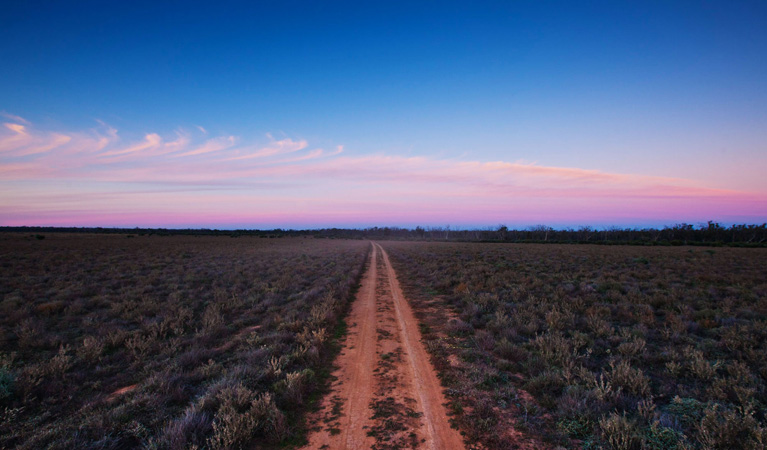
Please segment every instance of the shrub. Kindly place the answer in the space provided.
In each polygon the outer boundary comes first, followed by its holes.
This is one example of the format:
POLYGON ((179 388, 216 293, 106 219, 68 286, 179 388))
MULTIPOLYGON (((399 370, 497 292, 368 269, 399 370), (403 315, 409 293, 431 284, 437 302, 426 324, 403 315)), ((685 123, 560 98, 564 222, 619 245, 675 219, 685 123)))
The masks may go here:
POLYGON ((684 448, 684 435, 680 432, 671 428, 662 426, 657 422, 653 422, 650 426, 645 429, 642 435, 642 448, 646 450, 682 450, 684 448))
POLYGON ((488 328, 494 332, 499 334, 505 331, 512 326, 512 321, 510 317, 500 309, 495 311, 494 317, 490 321, 488 324, 488 328))
POLYGON ((267 374, 272 377, 279 377, 282 373, 283 369, 288 365, 288 359, 285 355, 277 357, 278 356, 272 356, 269 360, 268 365, 266 369, 267 374))
POLYGON ((279 441, 283 439, 287 436, 288 431, 283 413, 277 407, 271 395, 269 392, 260 394, 252 403, 250 413, 256 418, 256 422, 259 430, 263 432, 268 439, 275 441, 279 441))
POLYGON ((644 397, 650 394, 650 389, 649 380, 642 370, 637 368, 633 368, 627 361, 621 361, 617 364, 610 362, 610 370, 606 372, 608 380, 616 387, 624 389, 624 391, 640 397, 644 397))
POLYGON ((263 393, 257 396, 251 391, 240 384, 236 384, 220 391, 217 397, 220 405, 212 423, 213 436, 207 441, 211 448, 222 449, 243 448, 250 440, 259 435, 275 442, 284 438, 287 432, 284 415, 278 409, 270 393, 263 393))
POLYGON ((60 345, 58 352, 49 362, 48 365, 47 374, 55 376, 61 376, 71 368, 73 364, 72 361, 72 357, 68 354, 69 350, 69 346, 60 345))
POLYGON ((84 338, 82 345, 78 350, 78 356, 83 360, 89 362, 96 362, 101 359, 101 357, 106 345, 104 339, 93 336, 88 336, 84 338))
POLYGON ((589 392, 595 399, 601 402, 606 402, 614 400, 620 396, 622 388, 613 386, 608 377, 605 377, 603 373, 598 376, 590 380, 591 384, 591 389, 589 392))
POLYGON ((656 405, 651 398, 647 398, 637 403, 637 412, 640 417, 647 423, 652 423, 656 413, 656 405))
POLYGON ((305 369, 326 371, 332 361, 319 355, 328 345, 361 269, 370 243, 341 241, 329 242, 292 239, 243 243, 211 237, 185 237, 116 239, 112 236, 63 235, 42 247, 32 239, 20 240, 5 232, 0 238, 4 256, 0 278, 0 354, 19 354, 13 365, 0 363, 0 448, 188 448, 233 447, 274 444, 288 435, 280 406, 290 407, 293 434, 301 435, 304 410, 299 404, 318 387, 305 369), (246 403, 218 398, 224 388, 239 385, 251 392, 246 403), (288 380, 279 396, 261 395, 281 380, 288 380), (306 328, 308 347, 301 346, 296 335, 306 328), (271 356, 277 357, 273 373, 264 371, 271 356), (326 322, 316 326, 311 323, 312 306, 316 317, 326 322), (282 319, 291 326, 278 331, 282 319), (141 388, 123 396, 138 384, 141 388))
POLYGON ((189 322, 193 319, 193 313, 190 309, 183 307, 178 307, 173 313, 170 318, 170 328, 172 332, 178 336, 182 335, 185 332, 189 322))
POLYGON ((741 445, 745 448, 752 446, 762 437, 758 431, 758 424, 753 415, 753 411, 749 409, 742 409, 738 411, 722 407, 716 403, 707 406, 697 427, 698 434, 697 439, 703 449, 708 450, 732 448, 736 445, 741 445))
POLYGON ((256 430, 256 416, 250 413, 251 403, 255 397, 251 391, 239 384, 232 386, 224 389, 218 394, 218 399, 220 405, 212 423, 213 435, 208 441, 211 448, 222 449, 241 448, 246 442, 252 438, 256 430))
POLYGON ((609 322, 605 320, 597 315, 593 314, 587 314, 586 319, 587 326, 591 333, 597 337, 606 337, 612 335, 613 329, 609 322))
POLYGON ((703 353, 699 350, 689 347, 685 349, 684 354, 688 361, 688 367, 691 373, 698 378, 704 381, 708 381, 716 374, 716 370, 721 366, 721 362, 717 361, 711 363, 705 359, 703 353))
POLYGON ((475 333, 474 341, 479 348, 485 351, 491 351, 495 348, 496 344, 495 340, 491 332, 487 330, 480 330, 475 333))
POLYGON ((668 408, 669 413, 674 415, 686 426, 691 426, 698 423, 703 416, 705 405, 701 402, 693 398, 680 398, 679 396, 675 396, 668 408))
POLYGON ((42 315, 47 316, 54 316, 64 310, 65 305, 63 301, 50 301, 36 306, 35 310, 42 315))
POLYGON ((206 308, 203 314, 202 318, 202 322, 203 328, 205 332, 212 332, 223 324, 224 319, 219 304, 215 303, 210 303, 206 308))
POLYGON ((13 394, 15 378, 9 367, 4 366, 0 366, 0 403, 4 400, 9 397, 13 394))
POLYGON ((43 328, 40 322, 32 318, 27 318, 15 327, 15 332, 18 338, 19 346, 22 348, 32 348, 42 345, 43 328))
POLYGON ((206 436, 212 431, 212 422, 211 417, 208 413, 197 411, 195 408, 191 407, 187 409, 182 417, 174 420, 164 428, 160 437, 159 442, 163 447, 166 446, 171 450, 183 450, 191 448, 202 448, 206 443, 206 436))
POLYGON ((449 334, 456 336, 464 336, 473 333, 473 326, 470 324, 459 319, 451 319, 447 325, 447 330, 449 334))
POLYGON ((527 390, 534 394, 545 395, 549 395, 549 396, 557 394, 565 387, 565 381, 560 371, 556 370, 547 370, 529 379, 525 386, 527 390))
POLYGON ((562 366, 567 366, 574 358, 576 351, 573 347, 573 342, 560 333, 538 335, 532 342, 532 346, 548 361, 562 366))
POLYGON ((618 414, 614 412, 607 416, 603 417, 599 422, 602 438, 607 444, 609 449, 618 450, 635 450, 639 448, 640 442, 637 435, 635 424, 626 417, 625 414, 618 414))
MULTIPOLYGON (((701 448, 764 448, 765 418, 763 405, 767 404, 767 346, 767 287, 764 280, 767 253, 728 249, 717 250, 715 262, 702 252, 670 247, 627 248, 615 247, 466 244, 389 244, 391 258, 409 278, 410 298, 432 291, 421 303, 424 315, 439 307, 440 302, 454 306, 459 317, 478 330, 490 330, 496 340, 491 352, 485 352, 471 329, 457 330, 456 323, 428 321, 435 332, 449 334, 444 351, 462 357, 460 366, 445 364, 440 370, 449 387, 460 393, 467 412, 475 401, 498 393, 475 387, 488 385, 477 367, 494 366, 498 378, 507 373, 510 387, 525 386, 533 398, 516 397, 512 402, 517 408, 514 419, 528 434, 547 439, 558 434, 546 424, 556 425, 559 431, 582 440, 583 448, 701 448), (717 415, 703 412, 717 403, 717 415), (726 447, 724 442, 736 433, 739 437, 726 447), (522 409, 521 405, 537 404, 539 409, 522 409), (454 290, 460 282, 471 289, 454 290), (607 442, 609 436, 629 436, 607 442), (698 439, 702 429, 708 441, 698 439), (588 422, 595 425, 589 433, 588 422)), ((505 440, 490 432, 475 434, 480 447, 491 449, 508 448, 519 441, 505 440)), ((492 414, 501 428, 509 412, 501 401, 492 414)), ((464 421, 466 429, 478 425, 464 421)))
POLYGON ((520 347, 512 343, 505 337, 500 340, 495 342, 494 352, 500 357, 513 362, 518 362, 524 360, 527 356, 527 351, 520 347))
POLYGON ((582 440, 592 435, 594 427, 594 424, 589 417, 585 416, 577 416, 579 417, 562 419, 556 423, 558 428, 559 429, 570 437, 582 440))
POLYGON ((148 336, 143 336, 140 334, 134 334, 133 336, 125 340, 125 347, 130 351, 133 356, 134 360, 142 360, 149 350, 153 343, 153 339, 148 336))
POLYGON ((642 355, 644 352, 646 344, 645 340, 641 338, 635 338, 631 340, 622 343, 618 346, 617 351, 622 355, 628 358, 636 357, 642 355))
POLYGON ((288 403, 291 405, 297 406, 303 404, 305 393, 314 379, 314 372, 310 369, 305 369, 300 372, 290 372, 285 375, 285 379, 278 382, 275 386, 275 391, 280 392, 288 403))
POLYGON ((555 307, 546 313, 545 318, 547 325, 550 330, 556 330, 563 331, 569 329, 574 321, 574 314, 568 309, 561 309, 555 307))

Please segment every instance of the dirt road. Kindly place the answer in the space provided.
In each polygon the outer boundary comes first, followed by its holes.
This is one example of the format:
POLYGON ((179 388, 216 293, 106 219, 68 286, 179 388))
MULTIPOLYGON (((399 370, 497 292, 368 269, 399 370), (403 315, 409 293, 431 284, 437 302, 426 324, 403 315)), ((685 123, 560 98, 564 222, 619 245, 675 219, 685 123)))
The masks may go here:
POLYGON ((458 431, 450 427, 441 386, 420 338, 418 324, 403 294, 386 252, 380 245, 373 243, 369 266, 348 319, 349 331, 344 347, 336 362, 335 380, 318 413, 312 420, 315 430, 309 437, 308 449, 393 449, 406 448, 429 449, 464 449, 463 441, 458 431))

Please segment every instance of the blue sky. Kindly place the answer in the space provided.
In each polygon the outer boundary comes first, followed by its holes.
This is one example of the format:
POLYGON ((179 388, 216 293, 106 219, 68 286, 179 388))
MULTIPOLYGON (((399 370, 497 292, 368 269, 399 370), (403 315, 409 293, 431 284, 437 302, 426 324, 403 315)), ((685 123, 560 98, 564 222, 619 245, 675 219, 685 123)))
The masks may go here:
MULTIPOLYGON (((767 108, 767 3, 761 2, 446 2, 161 2, 59 2, 7 1, 0 22, 0 112, 40 138, 54 134, 73 135, 100 127, 119 132, 121 146, 155 133, 168 143, 181 133, 199 140, 234 137, 238 144, 265 148, 281 140, 307 141, 306 150, 343 148, 343 158, 424 158, 427 162, 480 163, 504 162, 672 179, 701 188, 740 193, 750 199, 740 211, 698 208, 696 214, 615 214, 611 203, 585 217, 564 214, 557 222, 640 224, 656 221, 703 220, 702 213, 724 221, 766 221, 767 108)), ((7 196, 48 183, 97 182, 85 173, 41 176, 39 170, 2 187, 7 196)), ((479 215, 487 220, 524 223, 558 219, 541 211, 516 214, 512 204, 505 215, 479 215)), ((387 225, 416 221, 442 225, 450 216, 397 217, 394 204, 387 225)), ((344 190, 318 178, 307 190, 329 189, 339 196, 339 211, 361 200, 342 199, 344 190)), ((28 152, 0 160, 0 164, 30 163, 28 152)), ((42 165, 58 162, 50 149, 33 157, 42 165)), ((25 215, 18 220, 49 223, 51 215, 25 215)), ((96 209, 83 198, 70 212, 96 209)), ((256 206, 266 193, 248 188, 256 206)), ((303 221, 274 211, 275 221, 303 221)), ((4 212, 15 215, 18 202, 6 202, 4 212)), ((362 219, 338 218, 338 225, 366 222, 362 219)), ((163 182, 155 178, 136 181, 146 187, 163 182)), ((148 158, 130 163, 136 166, 155 164, 148 158)), ((107 192, 124 192, 113 182, 107 192)), ((383 182, 379 194, 393 191, 383 182)), ((291 199, 308 198, 296 190, 291 199)), ((319 219, 306 216, 306 225, 319 219)), ((234 196, 246 192, 230 188, 234 196)))

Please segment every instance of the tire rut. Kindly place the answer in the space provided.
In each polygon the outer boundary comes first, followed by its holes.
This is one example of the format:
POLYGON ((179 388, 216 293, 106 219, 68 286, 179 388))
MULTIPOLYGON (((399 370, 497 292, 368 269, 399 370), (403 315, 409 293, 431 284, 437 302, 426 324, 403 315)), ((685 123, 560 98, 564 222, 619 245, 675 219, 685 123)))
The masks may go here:
POLYGON ((376 450, 405 448, 422 449, 465 449, 460 433, 451 427, 447 415, 442 388, 421 339, 418 323, 402 291, 386 251, 378 243, 371 243, 372 248, 369 264, 348 319, 349 332, 342 351, 337 360, 330 392, 323 400, 319 411, 309 420, 315 425, 314 432, 310 434, 307 449, 372 449, 376 450))

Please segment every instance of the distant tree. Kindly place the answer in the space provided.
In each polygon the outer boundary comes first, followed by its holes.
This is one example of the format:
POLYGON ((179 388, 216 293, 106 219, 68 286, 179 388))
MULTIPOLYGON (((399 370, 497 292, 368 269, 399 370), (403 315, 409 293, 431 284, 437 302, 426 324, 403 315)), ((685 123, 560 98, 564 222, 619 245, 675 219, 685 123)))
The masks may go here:
POLYGON ((508 231, 508 228, 504 225, 500 225, 497 231, 498 239, 501 240, 506 240, 508 231))
POLYGON ((591 227, 587 226, 583 226, 578 229, 578 240, 583 241, 587 241, 591 238, 593 233, 593 229, 591 227))
POLYGON ((533 233, 534 239, 539 240, 548 241, 549 233, 555 230, 548 226, 541 224, 531 227, 530 229, 533 233))

